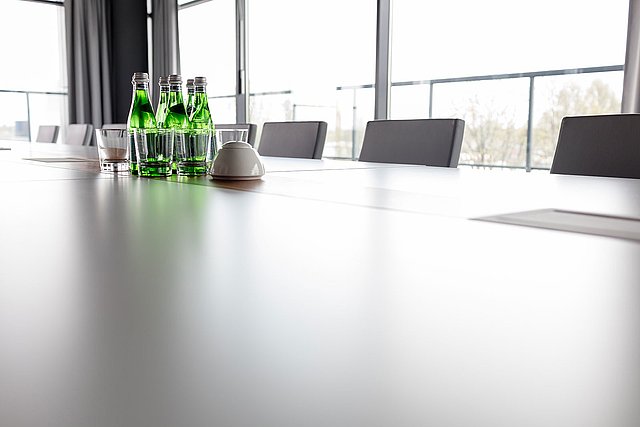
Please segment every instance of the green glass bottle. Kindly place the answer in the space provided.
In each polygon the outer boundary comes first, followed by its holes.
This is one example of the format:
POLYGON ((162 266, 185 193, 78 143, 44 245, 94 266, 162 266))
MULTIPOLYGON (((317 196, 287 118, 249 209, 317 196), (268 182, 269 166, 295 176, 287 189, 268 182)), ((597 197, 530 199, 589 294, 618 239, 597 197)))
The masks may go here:
POLYGON ((191 151, 194 155, 193 163, 198 165, 192 174, 205 174, 210 170, 216 151, 216 147, 213 140, 214 130, 214 126, 211 113, 208 104, 208 99, 206 89, 207 82, 205 77, 195 77, 194 82, 194 100, 195 109, 189 117, 189 139, 191 151), (201 164, 202 160, 204 160, 204 165, 201 164))
POLYGON ((186 87, 187 89, 187 96, 186 107, 187 117, 190 117, 193 112, 195 109, 195 96, 194 79, 187 79, 186 87))
POLYGON ((158 128, 162 128, 167 115, 168 110, 169 94, 169 88, 168 77, 159 77, 159 86, 160 92, 158 105, 156 111, 156 120, 158 128))
POLYGON ((149 77, 147 72, 135 72, 132 77, 132 83, 133 89, 131 105, 127 121, 127 127, 130 143, 131 155, 130 170, 133 175, 138 175, 138 167, 135 146, 134 129, 156 129, 156 120, 149 94, 149 77))
POLYGON ((169 85, 169 100, 167 114, 163 128, 174 130, 174 161, 172 164, 172 170, 177 170, 176 159, 177 155, 176 151, 179 145, 184 144, 184 140, 188 129, 188 117, 184 101, 182 89, 182 79, 180 75, 173 74, 168 77, 169 85))

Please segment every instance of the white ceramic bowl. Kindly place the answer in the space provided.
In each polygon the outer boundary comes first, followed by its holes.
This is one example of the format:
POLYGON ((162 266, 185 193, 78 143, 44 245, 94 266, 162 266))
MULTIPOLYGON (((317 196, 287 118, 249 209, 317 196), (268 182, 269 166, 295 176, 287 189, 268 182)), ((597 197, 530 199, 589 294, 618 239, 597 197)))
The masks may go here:
POLYGON ((223 144, 218 152, 214 160, 211 175, 214 179, 235 180, 245 180, 260 179, 265 173, 264 165, 257 151, 246 142, 234 141, 223 144))

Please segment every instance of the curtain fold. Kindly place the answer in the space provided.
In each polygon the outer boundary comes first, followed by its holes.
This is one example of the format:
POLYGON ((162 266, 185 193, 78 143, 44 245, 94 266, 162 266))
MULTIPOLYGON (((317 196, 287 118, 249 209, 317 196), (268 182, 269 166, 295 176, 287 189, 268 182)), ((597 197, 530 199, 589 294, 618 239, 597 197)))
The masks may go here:
POLYGON ((151 84, 152 97, 154 106, 157 105, 159 96, 158 83, 159 76, 167 76, 170 74, 180 74, 179 47, 178 20, 178 6, 176 0, 152 0, 152 62, 151 84))
POLYGON ((96 128, 100 128, 105 123, 112 123, 112 104, 110 76, 110 13, 108 0, 65 0, 65 11, 69 98, 69 123, 91 124, 96 128))
POLYGON ((640 113, 640 0, 629 0, 629 10, 627 34, 626 52, 624 70, 623 90, 621 112, 624 113, 640 113))

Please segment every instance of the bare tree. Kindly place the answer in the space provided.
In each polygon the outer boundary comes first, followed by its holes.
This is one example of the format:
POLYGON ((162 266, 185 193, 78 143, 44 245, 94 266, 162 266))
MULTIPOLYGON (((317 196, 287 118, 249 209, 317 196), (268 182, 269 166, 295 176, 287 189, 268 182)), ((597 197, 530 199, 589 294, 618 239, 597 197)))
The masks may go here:
POLYGON ((499 107, 482 103, 478 97, 474 96, 468 100, 464 110, 457 115, 465 119, 465 130, 464 143, 461 156, 461 162, 476 165, 492 165, 497 166, 522 165, 524 160, 524 147, 526 135, 526 129, 521 125, 517 125, 514 111, 508 107, 499 107))
POLYGON ((582 87, 575 83, 564 86, 558 91, 551 92, 549 103, 550 107, 543 114, 532 130, 532 165, 539 167, 550 167, 552 162, 561 122, 563 117, 571 115, 587 115, 620 112, 621 101, 612 88, 601 80, 595 79, 587 89, 582 87))

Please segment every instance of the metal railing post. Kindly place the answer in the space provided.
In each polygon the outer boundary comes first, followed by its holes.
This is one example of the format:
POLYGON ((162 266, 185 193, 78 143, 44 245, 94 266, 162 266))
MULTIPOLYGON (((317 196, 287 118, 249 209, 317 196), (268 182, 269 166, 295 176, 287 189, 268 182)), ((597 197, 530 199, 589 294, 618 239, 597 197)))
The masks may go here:
POLYGON ((391 20, 392 0, 377 0, 377 15, 376 38, 376 62, 375 87, 374 120, 387 119, 389 114, 390 88, 390 78, 391 20))
POLYGON ((351 156, 352 160, 356 160, 356 128, 357 114, 356 97, 356 93, 357 89, 355 88, 353 89, 352 110, 352 123, 351 138, 352 146, 351 148, 352 154, 351 156))
POLYGON ((429 82, 429 94, 428 113, 428 118, 432 118, 433 116, 433 90, 434 84, 433 82, 429 82))
POLYGON ((531 154, 532 142, 533 120, 534 96, 534 81, 535 77, 531 76, 529 79, 529 92, 528 111, 527 128, 527 132, 525 158, 525 166, 526 172, 531 172, 531 154))
POLYGON ((247 0, 236 0, 236 92, 236 123, 247 123, 249 118, 249 105, 248 80, 247 76, 248 72, 247 59, 247 37, 246 15, 247 0))
POLYGON ((31 141, 31 122, 30 105, 30 101, 29 92, 25 92, 26 97, 27 115, 27 123, 28 137, 30 143, 31 141))

